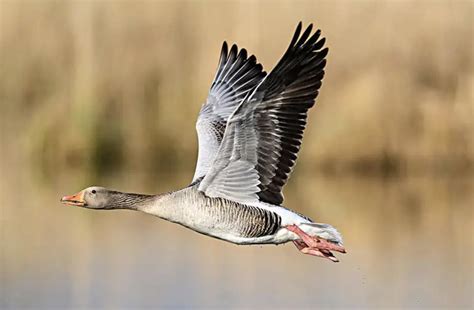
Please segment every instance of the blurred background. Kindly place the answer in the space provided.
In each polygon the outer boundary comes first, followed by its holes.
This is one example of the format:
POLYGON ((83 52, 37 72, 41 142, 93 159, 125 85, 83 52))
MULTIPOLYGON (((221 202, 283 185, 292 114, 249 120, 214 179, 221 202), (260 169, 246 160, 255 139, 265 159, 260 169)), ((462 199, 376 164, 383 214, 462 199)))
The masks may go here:
POLYGON ((24 1, 0 1, 0 308, 150 308, 229 307, 235 308, 392 307, 473 307, 474 186, 473 1, 24 1), (223 39, 249 49, 269 72, 285 50, 299 20, 321 28, 330 48, 326 75, 316 107, 312 108, 298 164, 285 190, 285 205, 322 222, 332 223, 343 233, 348 251, 339 264, 300 254, 293 245, 271 246, 237 246, 206 237, 147 215, 125 211, 101 212, 59 205, 59 198, 93 184, 131 192, 158 193, 186 186, 192 178, 197 151, 195 120, 213 79, 223 39))

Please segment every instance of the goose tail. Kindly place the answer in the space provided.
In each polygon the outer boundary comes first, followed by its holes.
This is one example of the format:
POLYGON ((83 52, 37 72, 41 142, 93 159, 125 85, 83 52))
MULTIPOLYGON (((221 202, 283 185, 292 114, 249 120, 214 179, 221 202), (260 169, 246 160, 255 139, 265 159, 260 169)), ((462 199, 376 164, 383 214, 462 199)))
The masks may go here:
POLYGON ((343 240, 342 235, 338 232, 336 228, 328 224, 322 223, 303 223, 299 225, 301 229, 307 233, 308 235, 315 236, 319 237, 326 240, 339 246, 343 246, 343 240))

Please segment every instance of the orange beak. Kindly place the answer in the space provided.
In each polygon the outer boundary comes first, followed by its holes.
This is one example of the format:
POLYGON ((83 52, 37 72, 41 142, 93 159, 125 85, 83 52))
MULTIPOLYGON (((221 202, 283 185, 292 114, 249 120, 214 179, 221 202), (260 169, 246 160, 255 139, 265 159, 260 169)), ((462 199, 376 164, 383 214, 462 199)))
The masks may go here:
POLYGON ((61 199, 61 203, 68 205, 77 206, 85 206, 86 204, 85 200, 84 199, 84 192, 82 191, 78 193, 70 196, 65 196, 61 199))

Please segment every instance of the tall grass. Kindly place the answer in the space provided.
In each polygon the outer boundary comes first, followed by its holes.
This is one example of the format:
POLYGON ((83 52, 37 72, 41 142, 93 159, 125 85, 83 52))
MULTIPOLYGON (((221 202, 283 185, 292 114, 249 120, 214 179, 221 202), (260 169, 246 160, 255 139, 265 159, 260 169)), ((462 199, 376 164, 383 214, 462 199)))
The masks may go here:
POLYGON ((96 176, 123 167, 140 170, 170 172, 193 169, 196 151, 195 119, 213 78, 222 41, 236 42, 256 55, 268 72, 283 53, 299 20, 315 23, 327 38, 330 51, 326 75, 316 108, 311 111, 299 166, 329 173, 344 173, 348 171, 359 173, 461 173, 472 170, 474 158, 473 59, 473 4, 468 1, 426 1, 418 2, 342 1, 338 2, 288 1, 157 1, 129 2, 87 1, 1 1, 0 6, 0 107, 3 162, 32 163, 46 174, 62 168, 79 169, 96 176))

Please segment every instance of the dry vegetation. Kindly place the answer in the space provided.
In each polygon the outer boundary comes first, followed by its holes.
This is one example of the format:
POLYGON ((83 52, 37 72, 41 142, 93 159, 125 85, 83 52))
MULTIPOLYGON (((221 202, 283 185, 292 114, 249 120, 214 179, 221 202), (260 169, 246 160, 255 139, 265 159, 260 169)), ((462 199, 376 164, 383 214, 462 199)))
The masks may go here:
POLYGON ((317 107, 312 111, 299 166, 329 173, 357 172, 370 173, 454 173, 472 171, 474 154, 473 61, 473 6, 471 1, 382 2, 378 1, 326 2, 299 1, 295 2, 205 1, 153 2, 35 1, 0 1, 0 97, 2 157, 17 163, 32 162, 46 173, 65 166, 100 174, 125 166, 130 169, 159 171, 192 171, 196 149, 194 121, 214 74, 222 40, 236 42, 258 56, 268 72, 286 48, 298 20, 317 23, 327 38, 330 51, 327 73, 317 107))

